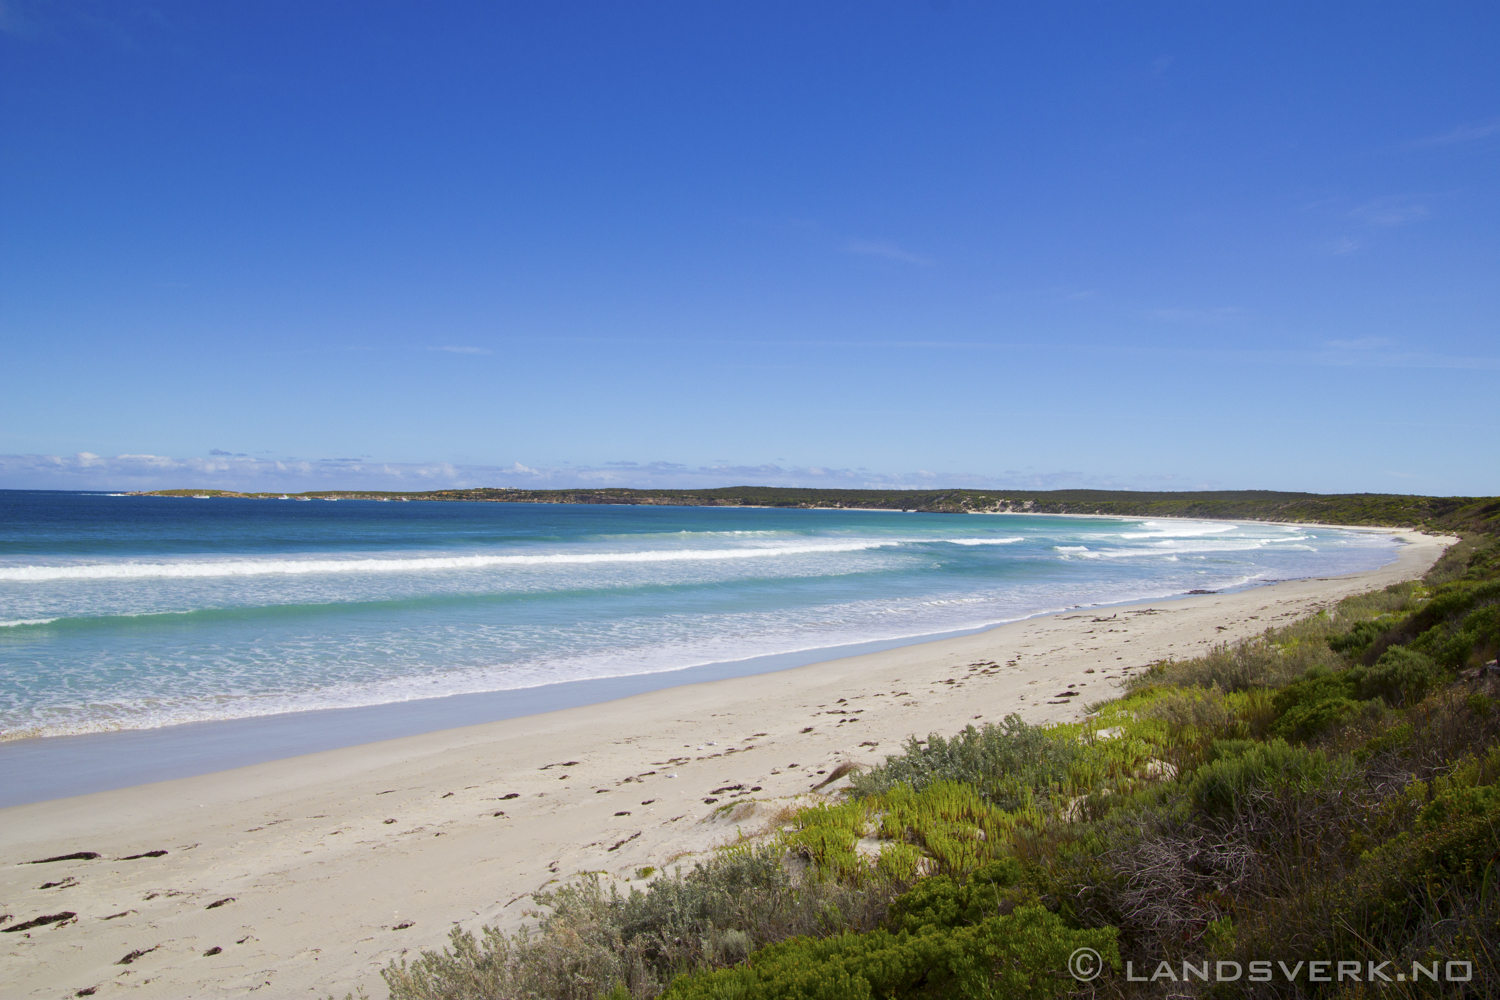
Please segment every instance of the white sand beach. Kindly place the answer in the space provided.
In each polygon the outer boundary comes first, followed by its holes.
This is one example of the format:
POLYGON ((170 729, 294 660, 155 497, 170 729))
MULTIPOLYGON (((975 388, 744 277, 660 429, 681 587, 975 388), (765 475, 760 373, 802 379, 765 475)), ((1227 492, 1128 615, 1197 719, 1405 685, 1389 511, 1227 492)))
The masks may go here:
POLYGON ((0 935, 0 993, 7 997, 96 997, 337 996, 361 986, 374 998, 386 995, 378 970, 403 953, 442 946, 452 926, 518 925, 534 891, 578 872, 603 870, 625 883, 643 866, 665 867, 762 826, 788 798, 806 794, 839 762, 877 763, 911 734, 948 733, 1014 712, 1033 722, 1078 718, 1085 704, 1111 696, 1120 677, 1163 657, 1181 658, 1304 616, 1347 596, 1421 575, 1452 540, 1396 531, 1406 540, 1395 563, 1371 573, 1280 583, 1252 590, 1049 615, 963 636, 766 674, 672 688, 613 702, 347 748, 206 775, 0 810, 0 909, 3 931, 45 915, 72 912, 74 918, 0 935), (98 858, 28 863, 84 851, 98 858))

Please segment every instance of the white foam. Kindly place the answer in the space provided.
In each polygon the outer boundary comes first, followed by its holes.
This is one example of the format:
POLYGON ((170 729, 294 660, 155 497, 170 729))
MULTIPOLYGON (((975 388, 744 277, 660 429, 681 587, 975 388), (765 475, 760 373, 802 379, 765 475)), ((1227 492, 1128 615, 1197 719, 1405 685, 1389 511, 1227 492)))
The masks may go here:
POLYGON ((1119 537, 1130 538, 1163 537, 1168 538, 1183 538, 1224 533, 1243 529, 1244 525, 1231 522, 1199 522, 1189 521, 1174 523, 1155 521, 1147 521, 1142 524, 1138 530, 1124 533, 1119 537))
POLYGON ((1008 538, 975 538, 953 539, 942 539, 940 540, 953 544, 969 546, 992 545, 1006 545, 1024 541, 1024 537, 1010 537, 1008 538))
POLYGON ((11 627, 48 624, 58 620, 57 618, 43 618, 41 619, 25 619, 5 621, 0 621, 0 627, 11 627))
POLYGON ((44 581, 167 578, 209 578, 352 573, 400 573, 482 569, 490 567, 715 561, 853 552, 905 544, 900 540, 866 540, 856 541, 707 550, 658 550, 654 551, 451 556, 390 559, 369 558, 292 560, 282 559, 144 563, 134 562, 0 567, 0 581, 40 582, 44 581))

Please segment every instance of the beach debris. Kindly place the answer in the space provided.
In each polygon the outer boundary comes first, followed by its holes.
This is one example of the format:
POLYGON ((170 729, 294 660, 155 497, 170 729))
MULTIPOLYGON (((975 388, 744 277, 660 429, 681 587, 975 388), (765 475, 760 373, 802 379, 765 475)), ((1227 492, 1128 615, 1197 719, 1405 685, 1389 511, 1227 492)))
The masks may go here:
POLYGON ((388 818, 382 821, 384 825, 388 825, 396 823, 396 818, 388 818))
POLYGON ((449 792, 440 797, 441 798, 451 797, 456 793, 450 792, 449 792))
POLYGON ((394 793, 397 790, 393 789, 388 790, 384 790, 376 793, 377 796, 381 795, 394 793))
POLYGON ((160 944, 148 949, 132 951, 113 964, 122 965, 129 965, 140 958, 160 948, 160 944))
POLYGON ((121 861, 128 861, 149 858, 159 858, 167 855, 168 851, 163 849, 159 849, 117 859, 121 861))
POLYGON ((73 996, 77 997, 93 996, 99 987, 96 986, 79 989, 73 996))
MULTIPOLYGON (((859 770, 860 766, 851 762, 846 761, 835 767, 828 777, 821 782, 813 786, 814 790, 822 788, 832 783, 849 774, 859 770)), ((819 771, 819 775, 825 772, 819 771)))
POLYGON ((713 804, 717 803, 720 799, 713 797, 705 797, 702 801, 706 804, 713 804))
POLYGON ((139 911, 133 910, 128 910, 98 918, 102 920, 111 920, 126 916, 132 913, 136 913, 139 911))
POLYGON ((74 876, 69 876, 60 881, 45 883, 37 887, 40 890, 55 888, 69 888, 79 884, 74 876))
POLYGON ((225 897, 210 904, 204 908, 209 910, 221 907, 236 900, 236 897, 225 897))
POLYGON ((543 766, 540 770, 546 770, 556 766, 569 767, 578 765, 582 762, 575 760, 565 762, 555 763, 543 766))
POLYGON ((202 957, 211 957, 222 953, 223 949, 217 945, 204 952, 202 957))
POLYGON ((26 864, 38 864, 77 860, 95 860, 102 856, 96 852, 75 852, 75 853, 41 859, 23 863, 26 864))
POLYGON ((394 931, 397 931, 407 929, 415 925, 415 921, 408 920, 397 924, 390 928, 394 931))
POLYGON ((606 851, 611 852, 618 850, 621 847, 642 835, 642 831, 638 831, 633 834, 617 842, 606 851))
POLYGON ((814 731, 814 727, 804 727, 799 733, 804 734, 810 733, 814 731))
POLYGON ((630 811, 619 811, 613 814, 617 817, 622 816, 627 816, 631 815, 630 811))
POLYGON ((56 914, 40 916, 14 926, 0 928, 0 933, 12 933, 24 931, 51 924, 64 922, 76 918, 76 914, 72 911, 66 911, 56 914))
POLYGON ((674 779, 678 777, 678 774, 674 773, 667 775, 666 777, 670 779, 674 779))

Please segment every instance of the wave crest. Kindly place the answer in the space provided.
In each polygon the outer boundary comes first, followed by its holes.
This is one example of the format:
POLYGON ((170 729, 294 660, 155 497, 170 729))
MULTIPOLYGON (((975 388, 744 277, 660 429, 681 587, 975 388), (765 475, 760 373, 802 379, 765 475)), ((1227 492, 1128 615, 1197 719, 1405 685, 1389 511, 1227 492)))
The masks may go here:
POLYGON ((710 561, 844 553, 905 544, 898 540, 870 540, 751 548, 696 550, 687 549, 627 552, 555 553, 528 555, 481 555, 399 558, 312 559, 300 560, 235 560, 146 563, 135 562, 52 566, 0 567, 0 581, 39 582, 66 580, 109 580, 155 578, 209 578, 352 573, 397 573, 484 569, 490 567, 710 561))

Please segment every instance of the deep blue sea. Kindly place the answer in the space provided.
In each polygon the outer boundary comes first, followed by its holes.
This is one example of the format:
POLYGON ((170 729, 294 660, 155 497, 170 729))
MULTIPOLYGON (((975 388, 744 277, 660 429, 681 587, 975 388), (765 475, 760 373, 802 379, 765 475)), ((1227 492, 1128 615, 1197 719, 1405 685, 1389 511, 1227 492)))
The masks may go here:
POLYGON ((1393 560, 1398 542, 1377 533, 1231 522, 847 511, 468 503, 154 498, 39 491, 0 491, 0 734, 9 738, 143 728, 522 688, 573 680, 631 675, 878 640, 911 639, 999 623, 1049 611, 1370 569, 1393 560))

